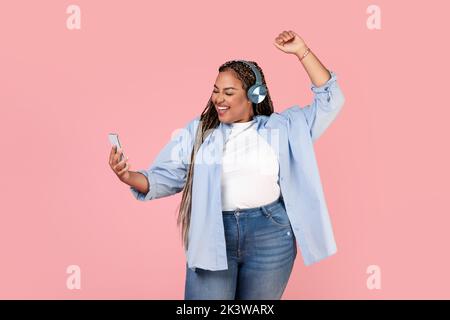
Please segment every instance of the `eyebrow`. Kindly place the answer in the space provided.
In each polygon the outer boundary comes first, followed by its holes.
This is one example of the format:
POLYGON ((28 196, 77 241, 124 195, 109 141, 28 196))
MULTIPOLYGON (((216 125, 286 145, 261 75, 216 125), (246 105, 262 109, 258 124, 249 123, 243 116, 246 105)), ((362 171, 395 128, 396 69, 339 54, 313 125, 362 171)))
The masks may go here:
MULTIPOLYGON (((228 87, 224 88, 224 90, 228 89, 232 89, 237 90, 236 88, 232 87, 228 87)), ((219 88, 215 85, 214 83, 214 87, 219 88)))

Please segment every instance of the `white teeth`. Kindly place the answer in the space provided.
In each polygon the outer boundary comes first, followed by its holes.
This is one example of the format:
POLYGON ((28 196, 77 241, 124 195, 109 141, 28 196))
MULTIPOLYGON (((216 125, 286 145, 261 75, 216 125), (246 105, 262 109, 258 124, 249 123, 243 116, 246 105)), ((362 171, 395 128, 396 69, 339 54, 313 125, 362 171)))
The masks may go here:
POLYGON ((229 109, 229 107, 218 107, 218 109, 223 110, 229 109))

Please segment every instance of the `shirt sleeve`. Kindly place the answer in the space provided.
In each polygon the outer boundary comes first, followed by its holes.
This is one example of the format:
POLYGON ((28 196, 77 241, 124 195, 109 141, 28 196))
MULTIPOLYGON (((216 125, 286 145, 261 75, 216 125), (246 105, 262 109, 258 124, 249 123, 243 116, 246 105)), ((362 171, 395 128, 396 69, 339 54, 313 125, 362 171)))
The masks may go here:
POLYGON ((302 108, 298 106, 294 106, 285 110, 283 113, 289 117, 292 123, 295 123, 297 117, 305 117, 308 125, 311 137, 313 142, 321 136, 334 120, 344 105, 345 99, 342 91, 337 81, 337 76, 334 71, 330 71, 331 78, 324 84, 318 87, 311 83, 310 88, 314 94, 313 101, 308 105, 302 108))
POLYGON ((134 187, 130 186, 130 191, 137 200, 144 201, 156 199, 169 196, 179 192, 183 189, 186 181, 188 167, 190 160, 194 139, 195 130, 198 126, 199 116, 190 121, 185 127, 174 132, 170 140, 159 153, 149 168, 135 171, 143 174, 147 179, 149 183, 149 191, 145 194, 138 191, 134 187))

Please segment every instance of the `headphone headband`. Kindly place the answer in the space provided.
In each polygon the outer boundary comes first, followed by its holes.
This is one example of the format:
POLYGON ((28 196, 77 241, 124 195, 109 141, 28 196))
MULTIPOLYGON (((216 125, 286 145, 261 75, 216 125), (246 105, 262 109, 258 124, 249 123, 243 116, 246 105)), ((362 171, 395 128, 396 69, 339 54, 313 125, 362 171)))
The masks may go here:
POLYGON ((245 60, 237 60, 241 62, 242 62, 251 68, 255 76, 256 80, 256 84, 262 84, 262 78, 258 69, 251 63, 245 60))

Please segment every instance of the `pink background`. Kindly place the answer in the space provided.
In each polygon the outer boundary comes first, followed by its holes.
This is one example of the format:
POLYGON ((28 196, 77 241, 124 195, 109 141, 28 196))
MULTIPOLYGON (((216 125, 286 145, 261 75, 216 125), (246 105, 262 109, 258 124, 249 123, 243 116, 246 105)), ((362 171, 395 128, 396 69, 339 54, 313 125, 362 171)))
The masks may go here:
POLYGON ((283 299, 342 299, 450 298, 450 211, 448 190, 450 154, 447 150, 449 134, 448 69, 447 23, 450 9, 447 1, 276 1, 261 5, 261 1, 169 1, 156 3, 148 1, 9 1, 0 3, 0 74, 1 142, 0 298, 49 299, 182 299, 184 293, 185 259, 176 222, 176 209, 182 194, 143 203, 134 199, 128 187, 119 181, 108 165, 110 146, 107 136, 109 132, 118 132, 133 170, 147 168, 162 147, 169 141, 171 133, 203 110, 212 91, 218 67, 228 59, 256 60, 263 69, 276 111, 298 104, 304 106, 311 102, 310 80, 295 56, 283 53, 272 44, 275 37, 284 30, 293 30, 301 36, 326 67, 336 72, 346 100, 342 113, 315 145, 319 167, 338 246, 337 255, 306 268, 299 255, 283 299), (81 7, 81 30, 66 29, 67 8, 72 3, 81 7), (381 7, 381 30, 368 30, 366 9, 371 3, 381 7), (81 269, 81 290, 68 290, 66 267, 77 264, 81 269), (368 290, 366 268, 377 264, 381 271, 381 290, 368 290))

